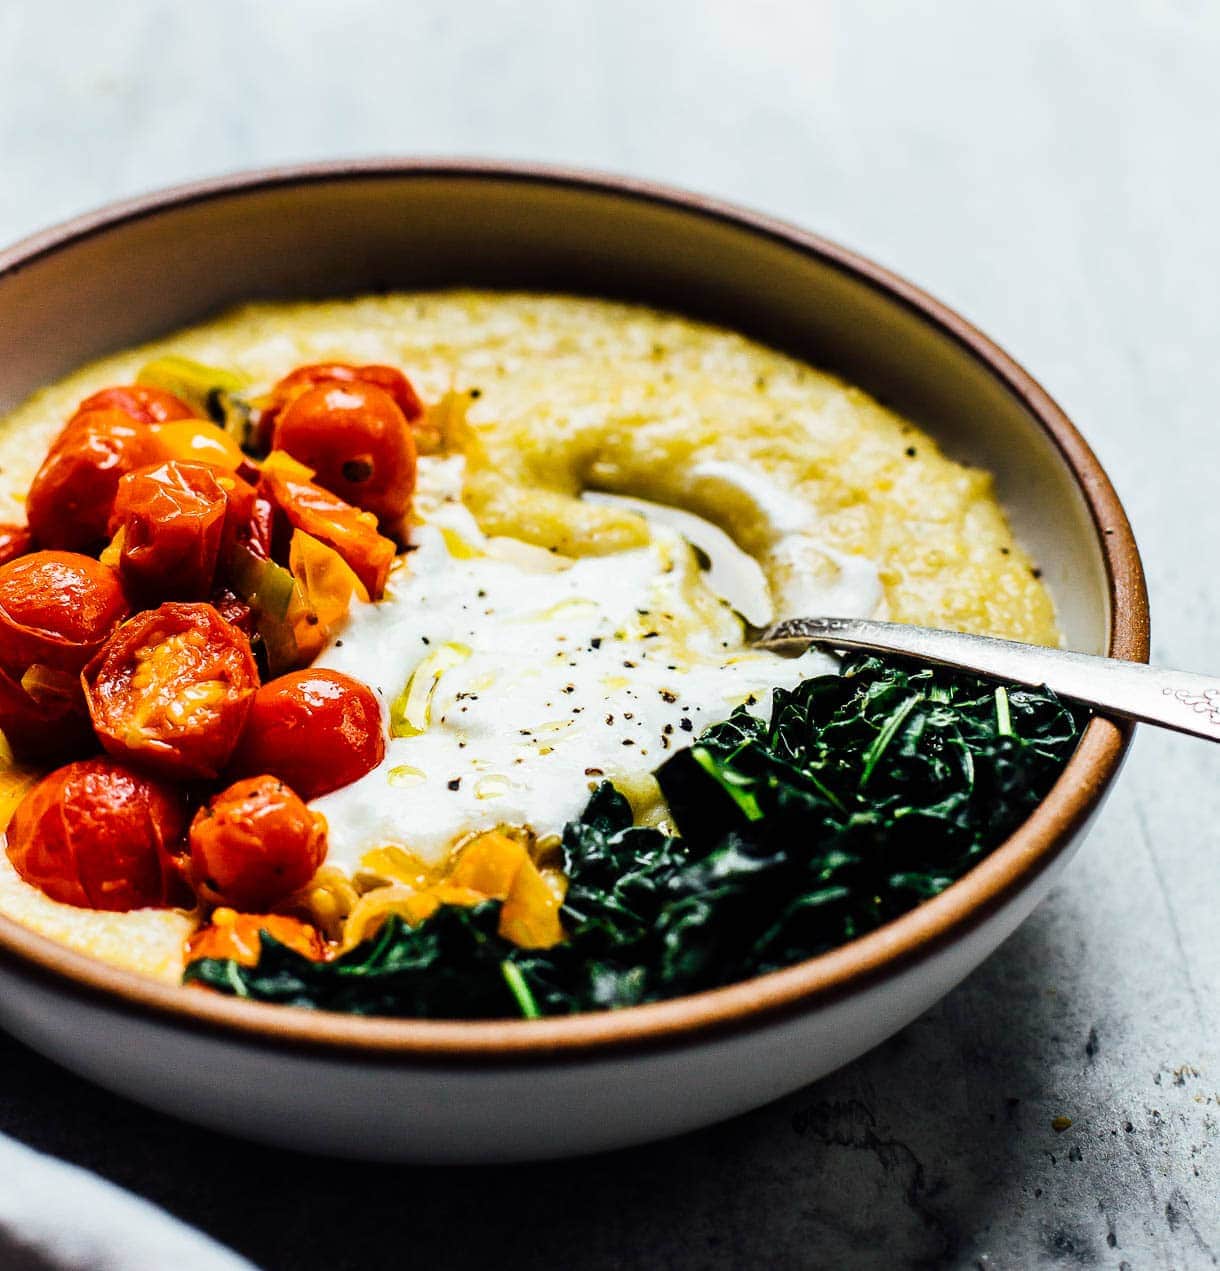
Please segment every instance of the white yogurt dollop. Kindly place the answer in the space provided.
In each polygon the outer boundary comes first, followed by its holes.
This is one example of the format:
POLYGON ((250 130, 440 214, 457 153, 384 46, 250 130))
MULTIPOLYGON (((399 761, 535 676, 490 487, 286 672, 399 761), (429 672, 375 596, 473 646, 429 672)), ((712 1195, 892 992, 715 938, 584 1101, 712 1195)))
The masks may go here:
MULTIPOLYGON (((383 763, 357 782, 313 802, 329 825, 330 863, 355 871, 367 851, 392 844, 437 861, 463 835, 502 824, 527 825, 544 837, 579 815, 598 780, 643 777, 710 723, 724 719, 742 702, 765 713, 773 686, 791 687, 834 666, 830 658, 812 651, 796 660, 746 648, 740 620, 707 589, 690 548, 671 528, 654 523, 646 547, 569 562, 512 540, 487 540, 459 500, 461 460, 422 460, 418 506, 424 518, 381 603, 357 606, 338 638, 318 662, 368 683, 380 697, 386 721, 410 680, 411 690, 396 715, 406 736, 391 736, 383 763)), ((855 607, 862 616, 873 608, 873 579, 862 574, 855 607)))

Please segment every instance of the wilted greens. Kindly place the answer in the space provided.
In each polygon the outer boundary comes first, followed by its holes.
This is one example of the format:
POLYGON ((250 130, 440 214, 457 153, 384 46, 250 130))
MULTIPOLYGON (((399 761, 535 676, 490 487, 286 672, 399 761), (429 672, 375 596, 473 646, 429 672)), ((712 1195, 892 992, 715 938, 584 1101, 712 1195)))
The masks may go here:
POLYGON ((392 917, 375 936, 332 962, 312 962, 265 935, 257 967, 206 958, 189 966, 185 977, 227 993, 273 1002, 366 1014, 466 1018, 569 1013, 631 1005, 734 982, 828 950, 878 926, 943 890, 1011 832, 1046 794, 1073 749, 1086 717, 1045 690, 1003 687, 976 678, 869 656, 846 663, 841 674, 815 677, 791 691, 776 690, 768 721, 740 710, 668 760, 656 773, 680 835, 634 826, 627 801, 605 783, 563 835, 562 865, 570 883, 561 915, 568 940, 548 950, 522 950, 498 936, 499 901, 468 909, 445 907, 415 928, 392 917))

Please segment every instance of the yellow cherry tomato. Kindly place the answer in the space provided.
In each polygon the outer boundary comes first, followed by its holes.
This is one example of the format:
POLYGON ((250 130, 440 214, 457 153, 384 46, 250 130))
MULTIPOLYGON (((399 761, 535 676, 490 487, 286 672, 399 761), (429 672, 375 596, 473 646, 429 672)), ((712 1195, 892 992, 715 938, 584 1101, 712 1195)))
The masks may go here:
POLYGON ((242 463, 244 456, 236 441, 217 425, 203 419, 186 419, 170 421, 155 427, 156 439, 167 458, 210 464, 228 471, 236 471, 242 463))

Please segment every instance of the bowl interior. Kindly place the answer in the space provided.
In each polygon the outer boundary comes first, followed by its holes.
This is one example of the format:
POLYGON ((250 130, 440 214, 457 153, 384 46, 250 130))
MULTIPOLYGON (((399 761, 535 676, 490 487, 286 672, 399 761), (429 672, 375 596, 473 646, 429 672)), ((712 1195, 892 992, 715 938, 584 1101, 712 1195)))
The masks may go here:
POLYGON ((52 233, 43 252, 0 255, 0 328, 7 336, 0 366, 0 410, 93 357, 145 340, 247 299, 340 296, 369 291, 467 285, 581 292, 648 303, 732 327, 854 381, 926 428, 954 456, 992 471, 1016 533, 1046 573, 1069 647, 1096 653, 1109 648, 1112 602, 1097 525, 1061 448, 1039 425, 1030 403, 1041 392, 1014 367, 1007 383, 976 351, 971 330, 949 313, 933 322, 907 297, 879 285, 867 266, 848 266, 836 250, 783 237, 762 222, 752 226, 705 208, 582 181, 559 183, 532 174, 422 168, 416 171, 340 171, 238 187, 218 186, 181 201, 146 207, 101 232, 85 223, 65 242, 52 233))

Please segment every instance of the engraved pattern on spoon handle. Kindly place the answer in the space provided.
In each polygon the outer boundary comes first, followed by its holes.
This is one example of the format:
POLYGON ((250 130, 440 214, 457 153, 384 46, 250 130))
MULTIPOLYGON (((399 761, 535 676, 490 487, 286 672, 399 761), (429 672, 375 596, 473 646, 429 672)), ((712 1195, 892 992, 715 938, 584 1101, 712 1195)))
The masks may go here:
POLYGON ((993 638, 863 619, 841 618, 800 618, 783 621, 762 632, 756 646, 797 653, 812 644, 840 649, 897 653, 1031 687, 1046 686, 1062 696, 1096 708, 1101 713, 1143 721, 1220 743, 1220 678, 993 638))

